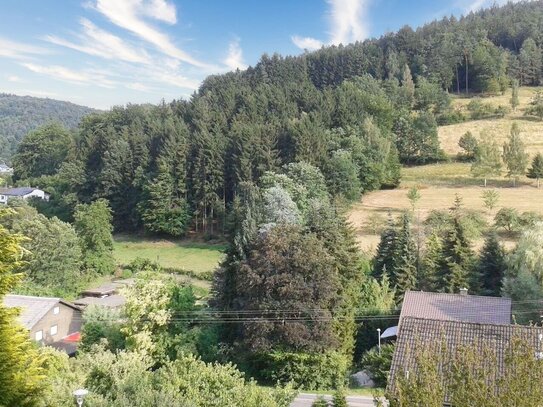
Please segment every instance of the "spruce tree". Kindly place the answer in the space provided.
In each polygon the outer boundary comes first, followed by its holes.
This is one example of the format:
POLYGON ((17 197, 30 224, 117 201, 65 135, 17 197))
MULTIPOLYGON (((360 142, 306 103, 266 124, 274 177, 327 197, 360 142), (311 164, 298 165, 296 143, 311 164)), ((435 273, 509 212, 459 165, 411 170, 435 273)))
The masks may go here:
POLYGON ((534 156, 531 167, 529 169, 527 174, 528 178, 535 179, 537 179, 537 186, 539 189, 540 185, 540 179, 543 178, 543 154, 539 153, 538 153, 534 156))
POLYGON ((406 212, 402 218, 402 224, 397 237, 392 274, 392 282, 395 287, 398 297, 403 298, 404 293, 415 288, 417 284, 417 266, 416 245, 412 235, 410 217, 406 212))
POLYGON ((439 234, 434 232, 427 238, 425 253, 423 258, 422 265, 418 280, 418 289, 425 291, 436 291, 439 287, 438 282, 439 270, 442 263, 443 245, 442 239, 439 234))
POLYGON ((512 95, 510 101, 511 106, 513 110, 516 110, 519 104, 519 83, 517 79, 512 80, 512 95))
POLYGON ((397 233, 392 216, 389 212, 387 225, 385 229, 383 230, 376 254, 373 261, 373 275, 376 279, 380 280, 385 273, 391 279, 390 273, 394 270, 394 255, 396 248, 397 233))
POLYGON ((520 137, 520 130, 517 123, 513 123, 510 134, 509 141, 503 144, 503 159, 508 169, 508 176, 513 178, 514 186, 517 178, 525 173, 528 162, 528 155, 525 150, 525 146, 520 137))
POLYGON ((462 288, 476 288, 478 282, 473 272, 474 260, 474 255, 462 223, 457 215, 453 222, 453 226, 446 236, 443 243, 442 258, 438 278, 438 290, 451 293, 456 293, 462 288))
POLYGON ((501 296, 502 281, 506 267, 504 251, 498 240, 497 233, 493 231, 485 238, 485 243, 480 256, 478 264, 478 270, 481 280, 481 293, 484 295, 501 296))

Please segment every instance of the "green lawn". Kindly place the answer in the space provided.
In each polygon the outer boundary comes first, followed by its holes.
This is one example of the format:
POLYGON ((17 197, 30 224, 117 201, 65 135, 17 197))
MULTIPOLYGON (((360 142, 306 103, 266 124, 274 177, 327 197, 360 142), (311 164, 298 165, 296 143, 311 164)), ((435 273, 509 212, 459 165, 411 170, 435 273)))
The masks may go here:
POLYGON ((137 258, 145 258, 159 263, 162 267, 183 270, 190 270, 197 273, 213 271, 217 266, 223 257, 225 245, 200 243, 184 240, 150 239, 123 235, 114 237, 114 254, 117 262, 122 265, 127 264, 137 258))

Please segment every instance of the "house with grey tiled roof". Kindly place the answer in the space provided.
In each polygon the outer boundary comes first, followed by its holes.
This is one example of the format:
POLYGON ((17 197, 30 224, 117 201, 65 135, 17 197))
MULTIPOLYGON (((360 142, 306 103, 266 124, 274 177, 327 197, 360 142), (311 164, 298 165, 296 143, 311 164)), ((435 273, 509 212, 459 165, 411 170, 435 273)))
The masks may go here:
POLYGON ((3 303, 6 307, 19 309, 19 314, 18 319, 22 326, 26 328, 29 332, 30 338, 38 343, 60 348, 65 350, 69 348, 75 352, 75 346, 66 346, 66 338, 79 333, 81 329, 82 321, 80 308, 58 298, 17 295, 5 295, 3 303))
MULTIPOLYGON (((470 346, 487 347, 495 355, 497 366, 497 374, 501 376, 505 373, 505 359, 512 342, 513 338, 518 338, 533 348, 534 356, 540 360, 543 356, 543 328, 539 327, 504 324, 477 323, 454 320, 443 320, 419 318, 404 315, 395 349, 387 388, 393 395, 396 390, 396 382, 400 375, 417 375, 416 350, 420 344, 444 344, 441 360, 448 361, 452 359, 457 349, 463 346, 470 346)), ((447 405, 448 397, 446 396, 443 404, 447 405)), ((442 371, 442 366, 439 366, 439 371, 442 371)), ((448 383, 443 383, 445 388, 448 383)))
POLYGON ((49 195, 42 190, 37 188, 29 187, 18 187, 14 188, 0 188, 0 204, 6 204, 10 199, 17 198, 22 199, 37 198, 47 200, 49 199, 49 195))

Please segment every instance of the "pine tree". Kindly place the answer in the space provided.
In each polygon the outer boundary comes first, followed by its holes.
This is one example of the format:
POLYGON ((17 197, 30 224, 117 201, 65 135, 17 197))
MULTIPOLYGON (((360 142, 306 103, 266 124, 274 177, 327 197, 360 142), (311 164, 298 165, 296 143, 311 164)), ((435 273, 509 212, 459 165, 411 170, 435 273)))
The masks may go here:
POLYGON ((402 218, 402 224, 397 236, 392 273, 392 282, 398 295, 399 299, 403 298, 404 293, 415 288, 417 284, 417 268, 416 245, 412 235, 410 217, 406 212, 402 218))
POLYGON ((503 159, 508 169, 508 176, 513 178, 514 186, 516 183, 516 179, 521 175, 525 173, 528 162, 528 155, 525 150, 525 146, 520 137, 520 130, 516 122, 512 124, 509 141, 503 144, 503 159))
POLYGON ((432 233, 427 240, 425 252, 422 263, 421 272, 419 273, 418 284, 418 289, 425 291, 437 291, 439 284, 438 278, 439 276, 440 267, 442 263, 443 247, 443 242, 441 237, 436 233, 432 233))
POLYGON ((481 290, 483 295, 501 296, 502 281, 506 267, 504 251, 498 240, 497 234, 494 230, 486 237, 484 246, 481 252, 478 264, 478 270, 481 280, 481 290))
POLYGON ((438 290, 453 293, 457 292, 463 288, 477 287, 477 278, 473 275, 474 255, 471 246, 461 222, 457 215, 454 219, 452 228, 447 234, 443 242, 442 259, 439 272, 438 281, 438 290))
POLYGON ((540 179, 543 178, 543 154, 539 153, 538 153, 534 156, 531 167, 529 168, 527 176, 532 179, 537 179, 537 186, 539 189, 540 185, 540 179))
POLYGON ((383 230, 376 254, 373 261, 373 276, 379 281, 385 273, 391 280, 391 274, 394 268, 394 254, 396 250, 397 233, 392 216, 389 212, 388 218, 387 227, 383 230))
POLYGON ((519 83, 517 79, 513 79, 512 84, 512 95, 510 101, 511 106, 513 110, 516 110, 519 104, 519 83))

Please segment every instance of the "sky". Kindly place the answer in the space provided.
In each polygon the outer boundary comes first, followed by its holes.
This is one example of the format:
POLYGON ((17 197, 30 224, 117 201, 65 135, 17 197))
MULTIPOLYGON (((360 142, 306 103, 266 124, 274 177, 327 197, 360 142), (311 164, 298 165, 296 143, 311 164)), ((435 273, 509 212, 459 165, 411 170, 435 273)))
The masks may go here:
POLYGON ((58 99, 101 109, 128 103, 152 103, 190 97, 205 77, 255 65, 263 53, 295 55, 331 44, 344 44, 394 31, 406 24, 416 27, 428 21, 452 14, 458 16, 504 0, 198 0, 2 0, 0 4, 0 92, 58 99))

